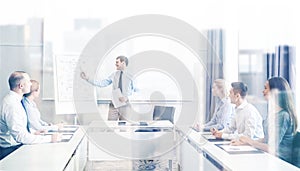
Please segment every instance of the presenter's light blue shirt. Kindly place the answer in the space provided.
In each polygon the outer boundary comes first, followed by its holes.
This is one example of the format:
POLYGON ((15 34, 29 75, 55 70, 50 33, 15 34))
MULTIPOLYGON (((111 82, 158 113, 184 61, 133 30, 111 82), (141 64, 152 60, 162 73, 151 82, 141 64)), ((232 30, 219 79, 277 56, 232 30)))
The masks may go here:
MULTIPOLYGON (((88 80, 88 82, 96 86, 100 87, 104 87, 108 86, 112 84, 113 88, 113 90, 117 89, 119 84, 119 79, 121 71, 119 70, 111 74, 108 78, 101 80, 88 80)), ((123 71, 122 82, 122 94, 127 97, 132 95, 136 90, 135 84, 133 80, 133 78, 127 71, 123 71)))

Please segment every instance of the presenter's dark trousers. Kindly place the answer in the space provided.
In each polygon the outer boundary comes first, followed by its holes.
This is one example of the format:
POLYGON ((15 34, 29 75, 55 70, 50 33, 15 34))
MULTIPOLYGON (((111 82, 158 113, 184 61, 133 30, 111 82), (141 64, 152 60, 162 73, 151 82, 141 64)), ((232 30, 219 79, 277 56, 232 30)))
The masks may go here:
POLYGON ((21 146, 23 145, 21 144, 19 145, 13 146, 5 148, 1 147, 0 148, 0 160, 1 160, 7 156, 11 153, 16 150, 21 146))

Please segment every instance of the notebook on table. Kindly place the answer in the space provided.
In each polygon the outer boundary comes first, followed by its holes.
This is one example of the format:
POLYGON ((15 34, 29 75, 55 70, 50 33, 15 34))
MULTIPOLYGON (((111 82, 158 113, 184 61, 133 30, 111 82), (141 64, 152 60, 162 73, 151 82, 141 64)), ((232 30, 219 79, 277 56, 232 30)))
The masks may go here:
POLYGON ((229 144, 214 144, 225 151, 230 154, 251 154, 264 153, 264 152, 251 146, 246 145, 240 146, 233 146, 228 143, 229 144))
POLYGON ((227 139, 217 138, 213 135, 211 134, 202 134, 202 136, 206 139, 211 142, 216 142, 227 141, 231 141, 227 139))

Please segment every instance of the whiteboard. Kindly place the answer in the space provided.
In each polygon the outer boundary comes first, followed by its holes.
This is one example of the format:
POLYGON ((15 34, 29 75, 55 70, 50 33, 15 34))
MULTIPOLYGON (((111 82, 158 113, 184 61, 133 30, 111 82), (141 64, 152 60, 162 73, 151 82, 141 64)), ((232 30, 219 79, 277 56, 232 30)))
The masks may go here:
POLYGON ((71 55, 55 55, 54 58, 54 76, 55 102, 56 114, 75 114, 74 100, 73 93, 73 83, 75 70, 79 56, 80 55, 75 55, 69 54, 71 55))

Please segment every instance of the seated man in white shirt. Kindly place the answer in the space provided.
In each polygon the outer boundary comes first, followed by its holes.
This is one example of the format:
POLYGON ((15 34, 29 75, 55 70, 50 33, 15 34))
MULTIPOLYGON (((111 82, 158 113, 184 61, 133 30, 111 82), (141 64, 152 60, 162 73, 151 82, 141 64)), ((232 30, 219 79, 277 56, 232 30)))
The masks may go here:
POLYGON ((28 74, 22 71, 16 71, 11 74, 8 81, 9 82, 10 90, 8 94, 4 98, 2 102, 0 117, 0 160, 18 148, 23 144, 31 144, 51 142, 55 142, 61 139, 59 134, 55 134, 51 137, 31 134, 28 125, 28 120, 26 112, 23 106, 21 101, 24 94, 29 92, 31 85, 30 78, 28 74))
POLYGON ((55 130, 55 131, 63 127, 63 125, 62 123, 54 125, 50 124, 49 124, 41 119, 41 115, 39 110, 34 100, 39 97, 40 91, 40 86, 38 81, 34 80, 30 80, 32 85, 31 84, 30 92, 25 94, 24 93, 23 103, 26 110, 29 122, 29 127, 31 132, 38 132, 42 131, 55 130))
POLYGON ((248 91, 247 85, 241 82, 234 82, 231 84, 232 88, 230 91, 230 95, 229 95, 231 102, 232 103, 236 105, 235 110, 235 115, 231 122, 231 125, 220 131, 218 131, 214 129, 211 130, 212 134, 217 138, 230 139, 237 139, 241 136, 247 136, 253 139, 256 138, 263 138, 264 136, 262 125, 262 118, 260 114, 256 108, 245 99, 248 91))

